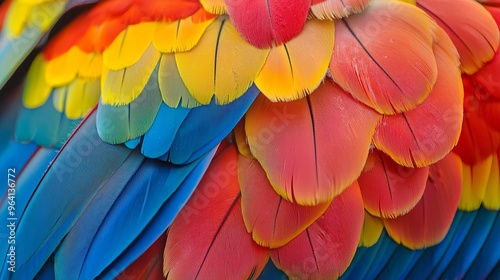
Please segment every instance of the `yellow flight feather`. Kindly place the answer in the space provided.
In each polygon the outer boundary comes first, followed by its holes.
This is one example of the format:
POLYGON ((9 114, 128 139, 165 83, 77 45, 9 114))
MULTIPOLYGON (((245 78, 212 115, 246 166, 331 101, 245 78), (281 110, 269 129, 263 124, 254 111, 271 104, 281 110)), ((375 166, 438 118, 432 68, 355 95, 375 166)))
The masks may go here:
POLYGON ((485 197, 483 202, 484 206, 488 209, 497 211, 500 210, 500 170, 499 159, 497 155, 493 155, 491 170, 488 182, 486 189, 485 197))
POLYGON ((103 68, 102 61, 102 54, 98 53, 89 53, 88 55, 87 53, 87 58, 84 63, 80 66, 78 73, 78 76, 82 78, 91 79, 96 79, 101 77, 102 69, 103 68))
POLYGON ((12 2, 6 17, 6 28, 8 36, 13 37, 18 37, 25 31, 26 26, 33 26, 43 31, 47 31, 52 26, 62 13, 68 1, 64 0, 16 0, 12 2))
POLYGON ((32 109, 37 108, 43 105, 47 100, 50 95, 52 88, 46 83, 44 73, 46 67, 46 63, 42 56, 38 55, 34 60, 29 70, 23 92, 23 97, 22 99, 24 107, 32 109))
POLYGON ((156 49, 163 53, 180 52, 188 51, 196 45, 207 28, 213 21, 213 19, 198 23, 192 23, 192 17, 173 22, 164 22, 160 23, 153 38, 153 43, 156 49))
POLYGON ((467 211, 471 211, 476 210, 480 207, 482 202, 485 197, 486 190, 487 188, 493 161, 493 156, 491 156, 472 166, 469 166, 463 163, 463 181, 462 192, 459 207, 459 209, 467 211))
POLYGON ((77 78, 68 85, 63 87, 55 88, 54 93, 53 104, 56 110, 60 112, 65 112, 66 118, 73 120, 85 117, 86 113, 95 106, 98 102, 100 94, 100 79, 88 80, 77 78))
POLYGON ((201 105, 189 92, 181 78, 179 73, 177 67, 174 54, 169 53, 163 54, 160 63, 158 80, 159 86, 162 96, 163 101, 169 106, 173 108, 180 106, 184 108, 193 108, 201 105))
POLYGON ((90 59, 90 55, 80 50, 77 46, 73 46, 69 51, 51 60, 47 61, 45 71, 45 77, 47 84, 53 87, 58 87, 63 86, 69 83, 75 79, 80 69, 84 65, 88 65, 88 60, 90 59))
POLYGON ((229 20, 222 19, 218 19, 211 24, 203 35, 195 48, 188 52, 175 53, 175 57, 178 69, 181 77, 189 91, 201 104, 208 104, 215 94, 217 104, 227 104, 239 97, 250 87, 261 68, 269 51, 256 48, 243 39, 229 20))
POLYGON ((154 47, 151 42, 150 44, 136 63, 131 66, 124 69, 116 70, 111 70, 104 67, 101 83, 102 100, 103 104, 108 104, 116 106, 122 106, 128 104, 138 97, 149 80, 160 58, 160 54, 154 47))
POLYGON ((374 216, 365 211, 363 227, 362 230, 359 245, 361 247, 370 247, 374 245, 378 240, 383 230, 384 226, 382 219, 374 216))
POLYGON ((104 50, 103 55, 103 62, 106 67, 111 70, 119 70, 136 64, 143 55, 150 45, 153 39, 153 37, 159 24, 158 22, 145 22, 129 26, 116 37, 109 47, 104 50))

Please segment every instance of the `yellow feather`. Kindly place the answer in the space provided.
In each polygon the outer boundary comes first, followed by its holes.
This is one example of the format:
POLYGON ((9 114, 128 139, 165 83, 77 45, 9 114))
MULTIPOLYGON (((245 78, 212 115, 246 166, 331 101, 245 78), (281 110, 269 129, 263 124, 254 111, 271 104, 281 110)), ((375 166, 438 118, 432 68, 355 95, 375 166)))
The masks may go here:
POLYGON ((98 102, 100 94, 100 79, 91 80, 77 79, 68 86, 66 107, 65 109, 66 117, 69 119, 76 119, 83 118, 89 110, 93 108, 98 102))
POLYGON ((383 230, 384 226, 382 219, 371 215, 365 211, 364 221, 359 244, 360 247, 370 247, 374 245, 378 240, 383 230))
POLYGON ((191 94, 202 104, 208 104, 215 94, 217 104, 226 104, 241 96, 251 85, 261 69, 267 55, 269 51, 258 49, 251 45, 243 39, 229 20, 218 19, 209 26, 204 34, 195 48, 188 52, 183 52, 175 54, 178 69, 181 77, 191 94))
POLYGON ((491 171, 488 182, 485 196, 483 204, 488 209, 497 211, 500 210, 500 170, 499 159, 496 153, 493 157, 491 171))
POLYGON ((197 100, 192 97, 181 78, 178 72, 174 54, 163 54, 160 63, 158 80, 160 89, 162 96, 163 101, 169 106, 176 109, 179 105, 184 108, 193 108, 201 105, 197 100))
POLYGON ((23 92, 23 97, 22 99, 24 107, 32 109, 37 108, 43 105, 47 100, 50 95, 52 88, 45 82, 45 78, 43 74, 45 70, 46 63, 42 56, 38 55, 34 60, 29 70, 23 92))
POLYGON ((196 45, 207 28, 214 20, 210 20, 199 23, 193 23, 191 18, 184 19, 174 22, 164 22, 160 23, 158 28, 155 33, 153 40, 153 43, 156 49, 163 53, 180 52, 188 51, 196 45))
POLYGON ((98 102, 100 94, 100 79, 88 80, 77 78, 68 85, 63 87, 59 87, 54 90, 53 105, 56 110, 60 112, 64 112, 67 118, 73 120, 83 118, 89 110, 93 108, 98 102))
POLYGON ((145 22, 129 26, 116 37, 112 43, 103 53, 103 62, 107 69, 114 70, 119 70, 133 65, 139 61, 139 60, 151 43, 156 30, 159 24, 158 22, 145 22))
POLYGON ((489 179, 493 161, 493 155, 480 162, 475 165, 471 166, 463 164, 463 181, 462 192, 459 207, 459 209, 466 211, 470 211, 477 210, 481 205, 485 196, 486 191, 489 179))
POLYGON ((283 45, 273 48, 262 70, 255 81, 258 88, 272 101, 287 101, 299 99, 310 93, 317 88, 325 76, 332 54, 334 42, 334 25, 333 21, 308 20, 301 34, 287 43, 283 45))
POLYGON ((137 62, 131 66, 124 69, 116 70, 111 70, 104 67, 101 83, 102 99, 103 104, 108 104, 116 106, 122 106, 128 104, 138 97, 144 88, 153 72, 160 58, 160 54, 150 42, 149 47, 144 52, 144 53, 137 62))
POLYGON ((87 54, 87 59, 84 64, 81 65, 78 74, 79 77, 90 79, 96 79, 101 77, 102 69, 102 54, 98 53, 89 53, 91 54, 87 54))
POLYGON ((75 79, 80 69, 83 65, 87 65, 90 57, 90 55, 80 50, 77 46, 73 46, 69 51, 51 60, 46 63, 45 75, 46 83, 53 87, 58 87, 63 86, 68 84, 75 79))
POLYGON ((227 10, 225 5, 224 0, 200 0, 200 2, 205 10, 206 10, 210 13, 215 14, 223 14, 227 13, 227 10))
POLYGON ((66 99, 68 87, 66 86, 62 86, 64 87, 61 87, 54 89, 53 94, 54 95, 52 101, 53 99, 53 105, 56 110, 62 113, 66 104, 66 99))
POLYGON ((6 28, 8 36, 13 37, 17 37, 22 34, 27 26, 35 27, 43 31, 47 31, 52 26, 62 13, 68 1, 66 0, 20 0, 16 1, 13 1, 6 16, 6 28))

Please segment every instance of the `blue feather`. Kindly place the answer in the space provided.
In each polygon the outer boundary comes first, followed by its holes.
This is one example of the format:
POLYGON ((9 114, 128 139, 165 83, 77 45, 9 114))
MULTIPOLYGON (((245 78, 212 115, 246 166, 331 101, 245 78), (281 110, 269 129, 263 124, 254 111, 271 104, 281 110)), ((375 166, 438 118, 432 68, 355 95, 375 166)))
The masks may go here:
POLYGON ((189 175, 179 187, 163 205, 156 215, 147 226, 137 239, 125 250, 123 254, 99 276, 99 278, 106 279, 114 279, 116 272, 121 272, 126 268, 136 259, 162 234, 164 234, 165 230, 172 222, 194 191, 212 159, 215 150, 203 157, 189 175))
POLYGON ((289 278, 281 271, 275 266, 271 259, 270 258, 267 264, 258 279, 259 280, 285 280, 289 278))
POLYGON ((30 279, 36 274, 74 224, 86 205, 102 186, 101 183, 107 181, 113 173, 117 169, 129 158, 132 151, 123 146, 115 146, 104 143, 98 137, 95 124, 95 113, 92 113, 76 131, 55 159, 34 192, 24 213, 20 218, 16 237, 21 245, 17 251, 17 263, 19 271, 12 276, 18 279, 30 279))
POLYGON ((377 279, 400 279, 404 278, 403 275, 408 269, 412 264, 418 255, 419 256, 422 252, 422 250, 411 250, 403 246, 398 246, 394 253, 387 264, 385 265, 383 269, 377 277, 377 279))
POLYGON ((180 108, 172 108, 163 103, 162 104, 150 130, 143 136, 142 153, 146 156, 152 158, 158 158, 167 153, 171 147, 178 130, 190 111, 190 109, 180 108))
MULTIPOLYGON (((440 276, 447 267, 459 249, 461 245, 468 233, 474 221, 477 214, 477 210, 473 212, 463 212, 460 223, 461 224, 452 241, 449 247, 446 252, 440 260, 438 264, 433 267, 433 271, 429 278, 436 279, 440 277, 440 276)), ((417 279, 422 279, 419 278, 417 273, 417 279)))
POLYGON ((158 83, 157 73, 159 65, 157 65, 140 95, 134 100, 130 104, 121 106, 103 104, 101 99, 99 102, 99 108, 97 112, 97 129, 100 137, 108 143, 117 144, 125 143, 129 140, 138 138, 147 132, 150 128, 155 118, 162 103, 162 99, 158 83))
POLYGON ((496 215, 494 224, 493 225, 486 240, 482 246, 482 248, 480 252, 467 272, 465 279, 485 279, 492 270, 494 269, 495 265, 500 264, 500 212, 496 211, 491 213, 492 215, 496 215))
POLYGON ((427 278, 431 274, 433 270, 438 264, 446 253, 457 232, 461 225, 461 221, 463 213, 462 211, 457 211, 449 231, 444 240, 437 245, 426 249, 421 255, 409 272, 407 276, 408 279, 422 279, 427 278))
POLYGON ((463 278, 468 268, 472 263, 476 257, 487 237, 494 223, 496 216, 496 212, 489 211, 483 208, 480 208, 473 224, 466 237, 463 241, 459 249, 445 271, 441 276, 441 278, 446 278, 450 279, 459 278, 463 278))
MULTIPOLYGON (((157 214, 165 202, 175 191, 189 175, 197 165, 199 161, 183 166, 176 166, 156 160, 147 160, 141 167, 138 172, 132 179, 113 205, 96 234, 90 247, 88 254, 93 258, 86 258, 81 271, 80 277, 84 279, 92 279, 98 275, 125 251, 141 233, 157 214)), ((153 243, 158 236, 155 238, 151 239, 149 245, 153 243)), ((166 230, 165 226, 162 231, 166 230)))
POLYGON ((76 128, 81 121, 81 119, 71 120, 67 118, 64 112, 60 112, 55 109, 53 105, 54 93, 51 93, 49 99, 40 107, 33 109, 28 109, 23 106, 21 106, 16 125, 16 140, 23 142, 28 142, 33 141, 42 146, 60 148, 74 129, 76 128))
MULTIPOLYGON (((39 181, 42 177, 45 171, 45 170, 56 155, 56 151, 53 149, 45 148, 41 148, 36 151, 27 164, 16 176, 15 199, 15 216, 18 220, 16 221, 19 226, 19 219, 24 212, 29 201, 39 181)), ((1 266, 2 267, 0 279, 8 279, 7 274, 10 272, 6 269, 8 264, 4 261, 1 266)), ((2 242, 0 245, 0 252, 2 256, 6 256, 8 251, 8 246, 7 242, 2 242)), ((1 227, 0 234, 3 240, 8 240, 3 238, 9 236, 8 227, 1 227)), ((0 218, 6 222, 9 217, 9 211, 0 211, 0 218)), ((4 200, 0 205, 0 209, 7 209, 6 200, 4 200)), ((16 242, 21 246, 22 242, 18 240, 18 235, 16 235, 16 242)), ((16 267, 19 261, 16 260, 16 267)), ((16 254, 18 253, 16 248, 16 254)))
POLYGON ((195 160, 212 149, 226 137, 242 117, 256 98, 259 91, 255 86, 251 86, 243 96, 229 104, 221 106, 213 103, 207 106, 201 106, 191 110, 179 129, 173 142, 170 152, 167 156, 170 161, 176 164, 184 164, 195 160))

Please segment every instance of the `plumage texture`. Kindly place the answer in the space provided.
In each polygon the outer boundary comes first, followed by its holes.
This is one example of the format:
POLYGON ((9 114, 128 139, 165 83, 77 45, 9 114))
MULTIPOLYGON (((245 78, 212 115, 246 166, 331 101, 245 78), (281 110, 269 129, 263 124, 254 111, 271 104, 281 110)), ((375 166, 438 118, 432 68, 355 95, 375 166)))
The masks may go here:
POLYGON ((113 279, 117 277, 150 278, 281 278, 328 279, 343 277, 347 279, 497 278, 500 273, 498 238, 500 124, 500 96, 497 78, 500 6, 497 0, 422 0, 277 0, 245 2, 233 0, 8 0, 0 3, 0 148, 0 167, 9 172, 9 184, 4 184, 0 207, 17 212, 2 211, 3 220, 17 214, 16 231, 4 226, 0 235, 11 238, 0 246, 3 257, 0 279, 113 279), (12 267, 11 240, 16 233, 16 265, 12 267))
POLYGON ((366 160, 374 129, 380 118, 376 112, 354 100, 340 88, 329 80, 325 81, 316 91, 306 98, 292 102, 272 103, 262 96, 258 98, 248 112, 245 119, 245 128, 251 152, 255 156, 266 172, 273 188, 283 197, 288 200, 303 205, 315 205, 329 200, 340 193, 346 188, 359 176, 366 160), (342 134, 331 134, 330 131, 346 131, 342 134))

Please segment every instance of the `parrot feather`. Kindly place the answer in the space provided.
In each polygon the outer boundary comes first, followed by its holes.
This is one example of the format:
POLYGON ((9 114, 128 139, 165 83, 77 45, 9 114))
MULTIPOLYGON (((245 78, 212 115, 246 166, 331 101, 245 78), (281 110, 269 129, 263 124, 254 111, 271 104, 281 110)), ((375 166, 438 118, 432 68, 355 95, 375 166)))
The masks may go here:
MULTIPOLYGON (((137 171, 130 173, 128 177, 120 177, 121 181, 109 181, 108 185, 103 186, 86 208, 76 223, 65 238, 55 256, 58 277, 66 279, 73 279, 77 278, 92 279, 96 277, 109 265, 120 256, 148 225, 158 213, 164 203, 183 204, 182 199, 170 201, 169 199, 176 190, 200 162, 199 160, 185 166, 176 166, 160 161, 148 159, 141 164, 137 171), (115 242, 121 246, 104 246, 115 242), (99 254, 99 258, 87 258, 87 256, 94 256, 99 254), (122 218, 123 213, 127 213, 127 219, 122 218)), ((168 227, 169 223, 164 222, 160 234, 168 227)), ((200 173, 195 171, 195 177, 202 177, 200 173)), ((151 243, 149 243, 140 253, 144 252, 151 243)))
POLYGON ((275 192, 267 178, 265 172, 260 165, 257 160, 246 158, 240 155, 238 161, 239 182, 241 187, 241 204, 243 217, 247 231, 252 233, 253 240, 259 245, 271 248, 277 248, 284 245, 301 233, 324 213, 330 205, 330 201, 313 206, 303 206, 295 204, 285 200, 275 192))
POLYGON ((438 79, 429 96, 421 105, 414 109, 397 115, 385 116, 375 133, 374 140, 375 146, 390 156, 399 164, 409 167, 423 167, 442 159, 457 144, 460 134, 463 115, 463 100, 464 96, 460 74, 457 69, 458 61, 454 48, 450 40, 443 31, 437 29, 436 33, 441 37, 434 46, 434 49, 438 65, 438 79))
POLYGON ((393 114, 403 112, 414 108, 423 102, 430 92, 437 78, 437 68, 432 48, 435 24, 427 15, 413 5, 395 1, 380 1, 376 0, 370 5, 362 15, 355 15, 336 21, 335 46, 329 68, 334 81, 360 101, 384 114, 393 114))
POLYGON ((375 159, 375 166, 370 170, 361 174, 358 180, 363 198, 365 209, 371 214, 378 217, 389 218, 394 218, 406 213, 416 205, 423 195, 429 172, 429 168, 427 167, 413 169, 400 166, 387 156, 379 151, 373 151, 369 156, 375 159))
POLYGON ((237 152, 235 146, 230 146, 219 155, 207 170, 207 174, 215 174, 204 177, 193 195, 175 220, 169 230, 165 249, 164 272, 166 278, 202 278, 211 277, 222 279, 246 278, 251 279, 253 275, 259 275, 268 260, 268 250, 253 243, 251 236, 245 229, 241 212, 241 204, 236 165, 237 159, 237 152), (217 174, 222 174, 228 179, 222 182, 217 180, 217 174), (227 167, 232 161, 234 169, 227 167))
POLYGON ((459 157, 453 154, 449 154, 442 160, 430 167, 429 176, 423 197, 415 207, 405 215, 392 219, 384 219, 385 226, 389 234, 396 242, 401 243, 411 249, 417 249, 437 244, 444 239, 450 227, 459 202, 462 182, 461 175, 461 166, 459 157))
POLYGON ((320 218, 294 239, 285 245, 279 248, 271 250, 271 257, 276 266, 293 278, 308 278, 327 279, 338 278, 346 269, 354 256, 360 236, 363 220, 364 213, 361 195, 358 184, 354 183, 342 193, 336 197, 321 218, 320 218))
POLYGON ((439 1, 429 0, 417 0, 418 7, 425 11, 428 14, 447 32, 460 54, 461 68, 466 74, 472 74, 478 70, 486 62, 492 59, 499 46, 500 34, 493 18, 484 7, 475 1, 469 0, 443 0, 439 1))
POLYGON ((142 232, 124 252, 109 266, 103 271, 99 277, 106 279, 114 279, 116 271, 122 271, 127 267, 145 251, 154 239, 164 233, 165 229, 169 226, 188 200, 201 179, 213 157, 214 151, 212 151, 198 161, 199 162, 194 168, 189 175, 165 203, 161 207, 158 212, 142 232))
POLYGON ((332 20, 350 16, 351 14, 355 14, 360 13, 368 6, 371 0, 312 0, 311 10, 312 14, 317 18, 323 20, 328 19, 332 20))
POLYGON ((101 141, 98 137, 95 125, 95 113, 93 113, 80 125, 52 163, 34 192, 26 209, 20 218, 16 234, 17 240, 26 245, 18 247, 17 259, 20 270, 24 267, 25 275, 15 274, 19 277, 33 278, 31 274, 39 270, 64 236, 69 230, 83 210, 85 206, 100 188, 102 182, 111 178, 113 171, 121 167, 126 168, 138 157, 132 155, 130 150, 121 146, 112 146, 101 141), (85 170, 84 175, 76 181, 74 177, 64 175, 72 174, 77 169, 85 170), (37 225, 37 234, 35 238, 30 234, 32 225, 37 225), (95 162, 90 159, 94 157, 103 157, 107 159, 95 162), (58 199, 54 199, 54 191, 57 195, 58 199), (67 185, 73 186, 69 189, 67 185))
POLYGON ((262 69, 254 82, 264 95, 272 101, 287 101, 299 99, 314 91, 320 84, 324 78, 327 71, 334 44, 334 38, 335 24, 331 21, 310 20, 306 24, 303 31, 296 37, 283 45, 277 46, 272 48, 262 69))
POLYGON ((275 191, 288 200, 303 205, 314 205, 328 201, 348 187, 361 173, 367 157, 374 129, 380 118, 376 112, 353 99, 345 92, 329 80, 326 81, 311 95, 297 101, 272 103, 263 96, 259 97, 247 113, 245 119, 245 127, 251 152, 263 167, 275 191), (332 131, 345 131, 340 134, 333 134, 332 131))
POLYGON ((229 15, 239 33, 251 44, 259 48, 268 48, 272 46, 278 46, 289 41, 298 35, 302 30, 306 21, 311 3, 311 0, 260 0, 248 2, 237 0, 224 0, 229 15))
POLYGON ((166 240, 166 234, 164 234, 156 240, 140 258, 139 258, 117 276, 118 279, 125 278, 131 278, 139 280, 160 280, 164 279, 163 275, 162 264, 163 256, 163 252, 166 240))
POLYGON ((258 49, 247 43, 236 30, 230 20, 218 19, 211 23, 203 35, 195 48, 188 52, 179 52, 175 54, 176 61, 179 73, 186 87, 194 98, 202 104, 209 104, 214 96, 217 104, 228 104, 242 95, 253 83, 264 64, 267 55, 269 51, 258 49), (192 66, 197 64, 197 68, 192 66))
POLYGON ((140 95, 128 104, 120 106, 105 103, 103 96, 99 103, 99 110, 97 110, 97 129, 100 137, 106 142, 113 144, 123 143, 129 140, 134 139, 143 135, 149 130, 152 125, 162 103, 156 78, 158 67, 157 67, 145 85, 141 89, 140 95))

